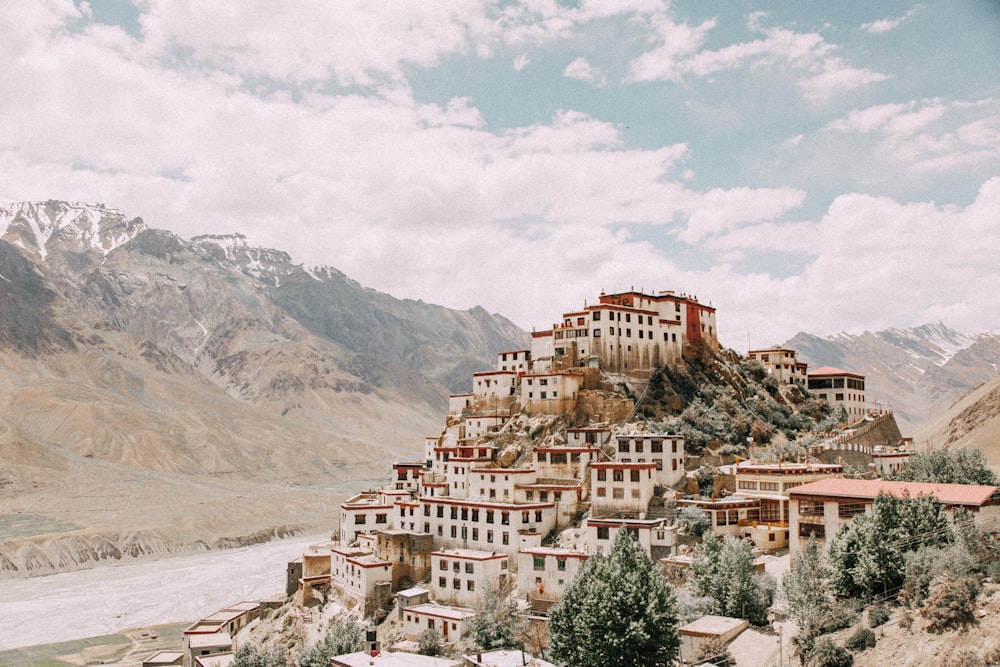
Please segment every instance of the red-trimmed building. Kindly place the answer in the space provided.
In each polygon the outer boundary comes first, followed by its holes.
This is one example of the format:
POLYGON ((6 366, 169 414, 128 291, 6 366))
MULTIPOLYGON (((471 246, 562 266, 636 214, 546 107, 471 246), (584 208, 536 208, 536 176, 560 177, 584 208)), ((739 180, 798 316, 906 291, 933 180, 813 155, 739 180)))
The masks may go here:
POLYGON ((601 295, 597 304, 585 307, 579 311, 564 313, 562 320, 550 329, 533 332, 531 356, 536 369, 547 366, 555 370, 588 365, 597 360, 603 369, 613 372, 636 373, 648 372, 657 366, 674 363, 680 359, 683 346, 686 342, 703 341, 715 349, 718 345, 715 308, 699 303, 696 297, 664 290, 654 295, 636 291, 601 295))
POLYGON ((994 531, 1000 528, 1000 489, 994 486, 981 485, 944 484, 858 479, 830 478, 793 488, 789 493, 790 552, 793 557, 811 535, 825 548, 836 535, 842 526, 859 514, 870 511, 875 498, 882 494, 905 497, 931 496, 941 501, 949 515, 957 508, 962 508, 972 513, 978 526, 982 529, 994 531))

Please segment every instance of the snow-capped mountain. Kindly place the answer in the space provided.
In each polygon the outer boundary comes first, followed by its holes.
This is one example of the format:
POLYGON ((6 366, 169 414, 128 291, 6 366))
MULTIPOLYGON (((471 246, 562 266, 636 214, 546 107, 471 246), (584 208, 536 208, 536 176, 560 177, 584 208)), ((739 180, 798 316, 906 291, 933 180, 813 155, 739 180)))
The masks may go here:
POLYGON ((147 227, 140 218, 129 219, 120 211, 97 204, 71 203, 51 200, 44 202, 9 202, 0 204, 0 229, 5 230, 0 238, 44 260, 49 253, 50 244, 57 244, 63 249, 95 250, 105 255, 133 238, 147 227))
MULTIPOLYGON (((277 527, 271 517, 278 511, 313 530, 328 530, 327 493, 311 491, 279 507, 272 498, 299 489, 382 477, 391 460, 419 455, 426 436, 438 431, 447 394, 468 390, 472 372, 494 367, 496 350, 524 349, 529 336, 508 320, 479 308, 463 311, 393 297, 362 286, 331 267, 304 270, 283 251, 254 247, 241 235, 182 238, 106 207, 52 202, 0 204, 0 514, 48 506, 61 520, 69 507, 87 506, 80 493, 127 500, 139 494, 179 510, 170 520, 185 529, 210 523, 215 536, 244 535, 277 527), (305 515, 295 508, 311 502, 305 515)), ((150 527, 140 503, 124 502, 130 530, 150 527)), ((86 514, 77 520, 90 531, 113 532, 101 519, 117 513, 86 514)), ((0 575, 7 551, 0 540, 0 575)))
POLYGON ((905 435, 917 435, 924 426, 970 390, 1000 375, 1000 336, 989 333, 970 335, 955 330, 940 322, 907 329, 895 328, 873 333, 867 332, 857 335, 843 333, 825 337, 800 333, 784 344, 798 352, 799 357, 812 367, 833 366, 865 374, 867 399, 893 409, 905 435))

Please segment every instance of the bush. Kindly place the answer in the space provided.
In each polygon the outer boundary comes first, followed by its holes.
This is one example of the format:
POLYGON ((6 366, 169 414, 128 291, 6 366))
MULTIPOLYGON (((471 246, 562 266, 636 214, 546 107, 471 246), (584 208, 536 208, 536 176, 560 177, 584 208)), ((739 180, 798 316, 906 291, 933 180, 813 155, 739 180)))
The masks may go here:
POLYGON ((820 634, 825 634, 833 632, 849 627, 855 623, 860 615, 853 602, 849 600, 845 600, 832 603, 819 628, 820 634))
POLYGON ((913 616, 908 610, 904 610, 900 617, 899 622, 900 628, 907 631, 911 631, 914 621, 913 616))
POLYGON ((931 583, 929 594, 925 605, 920 614, 931 621, 927 631, 940 632, 955 628, 962 628, 975 624, 975 603, 981 584, 972 576, 954 577, 948 574, 937 576, 931 583))
POLYGON ((875 646, 876 642, 875 632, 867 628, 861 627, 845 641, 845 647, 850 650, 855 651, 862 651, 875 646))
POLYGON ((697 537, 701 537, 711 526, 712 520, 710 515, 703 510, 695 506, 688 505, 681 508, 677 515, 677 523, 684 528, 691 534, 697 537))
POLYGON ((838 646, 831 640, 827 638, 823 638, 816 642, 815 647, 810 656, 808 663, 811 667, 853 667, 854 661, 853 657, 845 648, 838 646))
POLYGON ((430 627, 422 631, 418 637, 418 653, 425 656, 438 656, 441 651, 441 637, 435 628, 430 627))
POLYGON ((885 607, 877 607, 869 610, 869 625, 871 628, 875 628, 884 624, 889 620, 890 613, 885 607))

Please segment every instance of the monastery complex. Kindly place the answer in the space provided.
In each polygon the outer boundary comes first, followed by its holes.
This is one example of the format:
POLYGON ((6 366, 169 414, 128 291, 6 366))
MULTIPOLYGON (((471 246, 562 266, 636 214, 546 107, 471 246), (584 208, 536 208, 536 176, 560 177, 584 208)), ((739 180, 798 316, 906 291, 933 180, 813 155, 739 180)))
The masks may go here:
MULTIPOLYGON (((742 461, 716 469, 716 491, 709 497, 689 494, 684 437, 676 433, 648 431, 645 424, 630 421, 637 406, 624 387, 645 384, 654 368, 679 363, 685 345, 697 343, 718 351, 716 310, 685 294, 628 292, 600 295, 596 303, 565 314, 551 328, 531 333, 531 348, 498 352, 495 368, 472 374, 470 392, 450 396, 443 431, 425 439, 422 460, 395 462, 388 483, 350 498, 339 506, 339 528, 329 542, 314 545, 288 566, 286 594, 304 600, 337 598, 367 618, 394 614, 406 639, 414 642, 430 628, 446 642, 458 641, 469 632, 469 623, 484 594, 513 591, 534 623, 542 623, 590 556, 608 550, 620 530, 628 531, 668 576, 682 575, 689 565, 692 538, 679 529, 676 510, 690 506, 707 513, 713 533, 749 539, 760 553, 799 548, 810 535, 823 540, 858 512, 867 511, 882 485, 845 479, 842 463, 742 461)), ((792 350, 776 347, 748 352, 778 384, 796 384, 844 409, 851 423, 868 419, 863 375, 827 367, 810 372, 792 350)), ((207 619, 186 632, 185 665, 208 665, 234 647, 228 635, 248 612, 241 607, 226 612, 216 635, 207 619)), ((948 503, 993 517, 995 490, 990 487, 972 493, 939 487, 934 491, 948 503)), ((899 467, 909 455, 905 452, 867 454, 884 466, 899 467)), ((486 664, 468 655, 468 664, 486 664)))

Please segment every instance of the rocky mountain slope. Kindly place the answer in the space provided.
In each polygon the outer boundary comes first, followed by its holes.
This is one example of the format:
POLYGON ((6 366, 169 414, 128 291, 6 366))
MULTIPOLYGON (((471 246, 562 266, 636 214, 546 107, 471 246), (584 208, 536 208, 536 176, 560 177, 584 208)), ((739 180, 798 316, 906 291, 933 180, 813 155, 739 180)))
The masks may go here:
POLYGON ((982 450, 995 470, 1000 471, 1000 378, 996 378, 976 388, 951 405, 948 409, 926 424, 917 435, 918 442, 935 448, 944 447, 969 447, 982 450))
POLYGON ((907 329, 890 329, 876 333, 868 332, 858 335, 842 334, 824 337, 800 333, 784 344, 798 352, 798 356, 813 368, 828 365, 858 372, 866 375, 866 393, 869 401, 877 401, 893 409, 904 435, 914 435, 920 432, 950 405, 975 387, 1000 376, 1000 336, 990 333, 970 337, 939 323, 907 329))
POLYGON ((414 456, 426 435, 437 433, 447 394, 468 389, 469 371, 493 366, 497 350, 524 348, 528 336, 507 320, 479 309, 460 311, 391 297, 363 287, 332 268, 307 269, 293 264, 285 252, 251 247, 242 236, 181 238, 105 207, 51 201, 0 205, 0 561, 26 566, 25 540, 47 541, 47 526, 88 538, 97 533, 118 541, 144 530, 152 543, 210 542, 270 531, 330 527, 337 500, 349 487, 383 476, 392 458, 414 456), (17 515, 35 517, 16 532, 4 528, 17 515))

